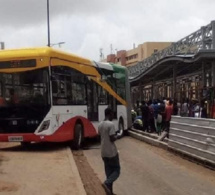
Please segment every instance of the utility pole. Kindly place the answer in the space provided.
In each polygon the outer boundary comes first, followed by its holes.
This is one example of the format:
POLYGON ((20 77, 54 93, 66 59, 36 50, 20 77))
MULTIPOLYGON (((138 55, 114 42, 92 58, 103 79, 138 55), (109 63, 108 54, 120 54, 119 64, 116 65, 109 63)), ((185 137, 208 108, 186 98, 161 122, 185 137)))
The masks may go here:
POLYGON ((4 42, 0 42, 0 49, 3 50, 5 49, 5 43, 4 42))
POLYGON ((47 0, 47 22, 48 36, 48 45, 46 46, 50 47, 50 27, 49 14, 49 0, 47 0))

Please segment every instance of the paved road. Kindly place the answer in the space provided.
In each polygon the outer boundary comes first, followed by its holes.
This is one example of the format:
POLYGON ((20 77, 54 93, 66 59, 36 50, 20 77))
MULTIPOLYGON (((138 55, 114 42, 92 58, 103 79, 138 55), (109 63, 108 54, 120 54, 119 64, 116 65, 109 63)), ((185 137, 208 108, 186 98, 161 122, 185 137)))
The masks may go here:
MULTIPOLYGON (((183 159, 180 157, 161 149, 147 144, 129 137, 125 137, 116 143, 120 153, 121 167, 121 174, 119 179, 115 182, 114 187, 115 193, 118 195, 172 195, 215 195, 215 172, 211 170, 195 164, 183 159)), ((100 151, 99 147, 94 147, 93 149, 85 150, 84 153, 93 169, 100 179, 102 182, 105 177, 103 167, 103 163, 100 157, 100 151)))

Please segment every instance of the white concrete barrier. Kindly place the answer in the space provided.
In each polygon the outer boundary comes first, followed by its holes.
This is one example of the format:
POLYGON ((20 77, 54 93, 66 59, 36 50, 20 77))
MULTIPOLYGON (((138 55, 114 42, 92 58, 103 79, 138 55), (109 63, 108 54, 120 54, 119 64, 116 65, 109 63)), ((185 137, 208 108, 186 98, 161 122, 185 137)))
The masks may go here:
POLYGON ((189 153, 198 158, 215 164, 215 120, 211 119, 192 118, 186 117, 173 116, 172 119, 170 129, 168 146, 169 148, 181 151, 185 153, 189 153))

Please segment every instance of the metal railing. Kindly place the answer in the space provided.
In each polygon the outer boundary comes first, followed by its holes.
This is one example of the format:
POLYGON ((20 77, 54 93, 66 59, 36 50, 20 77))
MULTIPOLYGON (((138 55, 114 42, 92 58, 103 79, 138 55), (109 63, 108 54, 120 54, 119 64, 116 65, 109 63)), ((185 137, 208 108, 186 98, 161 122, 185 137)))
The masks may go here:
POLYGON ((174 56, 178 55, 197 54, 199 50, 204 49, 215 49, 215 21, 212 21, 211 23, 205 26, 201 27, 202 28, 189 35, 174 43, 170 46, 160 51, 154 53, 149 57, 144 60, 137 63, 136 65, 128 67, 129 75, 129 80, 131 81, 137 77, 141 74, 158 61, 166 57, 174 56))

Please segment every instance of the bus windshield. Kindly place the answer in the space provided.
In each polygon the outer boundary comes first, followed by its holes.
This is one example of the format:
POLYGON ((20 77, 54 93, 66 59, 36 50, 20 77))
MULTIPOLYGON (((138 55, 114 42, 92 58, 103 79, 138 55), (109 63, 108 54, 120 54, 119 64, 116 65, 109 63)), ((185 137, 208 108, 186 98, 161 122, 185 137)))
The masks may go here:
POLYGON ((35 124, 35 128, 30 127, 31 131, 34 131, 39 124, 47 113, 50 107, 49 83, 48 84, 49 79, 48 75, 48 68, 39 69, 30 71, 14 73, 0 73, 0 121, 1 123, 0 132, 4 131, 8 133, 8 130, 11 130, 13 126, 10 126, 12 120, 23 120, 19 123, 26 124, 23 126, 19 128, 15 127, 18 132, 26 132, 27 124, 30 120, 31 125, 35 124))

